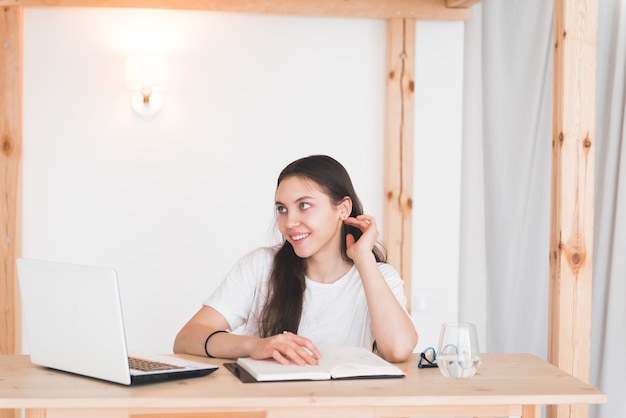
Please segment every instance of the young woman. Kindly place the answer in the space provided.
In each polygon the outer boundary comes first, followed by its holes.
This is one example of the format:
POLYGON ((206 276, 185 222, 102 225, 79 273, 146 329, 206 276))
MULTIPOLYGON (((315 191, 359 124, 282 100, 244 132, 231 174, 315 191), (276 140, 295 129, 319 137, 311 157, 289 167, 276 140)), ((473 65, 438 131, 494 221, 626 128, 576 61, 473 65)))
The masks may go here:
POLYGON ((277 226, 285 242, 280 247, 256 249, 239 260, 216 290, 176 336, 173 352, 226 358, 251 357, 256 359, 275 358, 279 363, 316 364, 320 354, 317 347, 327 345, 363 346, 373 350, 388 361, 397 362, 407 359, 417 344, 417 334, 411 319, 405 310, 406 300, 403 290, 403 282, 394 268, 385 263, 384 255, 377 243, 379 232, 374 218, 364 213, 347 171, 340 163, 328 156, 314 155, 294 161, 283 170, 278 179, 275 197, 277 226))

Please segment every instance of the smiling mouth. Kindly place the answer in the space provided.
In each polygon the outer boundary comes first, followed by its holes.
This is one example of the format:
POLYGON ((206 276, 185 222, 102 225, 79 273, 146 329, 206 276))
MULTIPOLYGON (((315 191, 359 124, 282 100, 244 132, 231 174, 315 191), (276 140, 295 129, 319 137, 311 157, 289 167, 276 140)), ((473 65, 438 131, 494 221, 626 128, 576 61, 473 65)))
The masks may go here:
POLYGON ((307 233, 300 233, 302 234, 292 235, 291 234, 291 239, 295 242, 300 241, 306 238, 311 234, 307 233))

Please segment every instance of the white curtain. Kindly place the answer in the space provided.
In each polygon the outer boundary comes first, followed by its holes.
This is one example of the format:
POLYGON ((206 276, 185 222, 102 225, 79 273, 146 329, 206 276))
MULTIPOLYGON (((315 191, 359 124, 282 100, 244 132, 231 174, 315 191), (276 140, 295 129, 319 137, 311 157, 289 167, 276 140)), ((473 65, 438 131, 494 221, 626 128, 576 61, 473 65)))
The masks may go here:
MULTIPOLYGON (((549 246, 553 54, 553 2, 544 0, 484 0, 472 8, 472 17, 466 26, 464 147, 459 310, 461 318, 471 320, 484 328, 487 352, 531 352, 543 358, 547 356, 549 266, 548 259, 549 246)), ((599 0, 596 135, 595 211, 591 383, 608 394, 608 403, 590 408, 590 418, 626 418, 626 355, 626 163, 626 149, 621 146, 626 133, 626 2, 619 0, 599 0)))
POLYGON ((594 256, 592 336, 592 383, 608 394, 607 404, 591 408, 591 416, 602 418, 626 417, 626 140, 626 3, 622 0, 599 1, 596 136, 596 158, 594 256))

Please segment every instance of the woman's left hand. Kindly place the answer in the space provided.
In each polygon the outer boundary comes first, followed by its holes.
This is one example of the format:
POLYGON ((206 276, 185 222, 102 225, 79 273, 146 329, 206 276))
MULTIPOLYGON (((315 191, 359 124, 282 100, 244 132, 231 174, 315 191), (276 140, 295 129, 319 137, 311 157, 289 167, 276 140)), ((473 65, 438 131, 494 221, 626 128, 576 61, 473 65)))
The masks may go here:
POLYGON ((373 216, 363 214, 356 217, 349 217, 343 221, 345 224, 353 226, 360 229, 363 232, 361 236, 357 241, 352 234, 348 234, 346 237, 347 256, 355 262, 359 257, 372 255, 372 250, 379 236, 379 232, 377 228, 376 222, 373 216))

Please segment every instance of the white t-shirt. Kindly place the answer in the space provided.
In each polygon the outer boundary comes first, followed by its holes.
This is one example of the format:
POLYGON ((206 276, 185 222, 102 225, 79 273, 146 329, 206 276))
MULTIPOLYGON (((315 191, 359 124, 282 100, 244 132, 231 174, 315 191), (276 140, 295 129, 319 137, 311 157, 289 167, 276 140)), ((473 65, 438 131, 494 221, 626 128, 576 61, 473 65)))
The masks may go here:
MULTIPOLYGON (((360 276, 354 265, 347 274, 333 283, 325 284, 306 279, 303 310, 297 334, 311 339, 316 346, 335 345, 359 346, 372 349, 373 335, 367 303, 360 276)), ((231 328, 242 335, 260 336, 257 326, 260 313, 266 301, 269 276, 276 248, 259 248, 242 257, 234 266, 217 289, 203 304, 212 307, 225 317, 231 328)), ((403 288, 403 282, 396 270, 390 264, 378 263, 379 270, 402 307, 406 307, 406 299, 403 288)))

